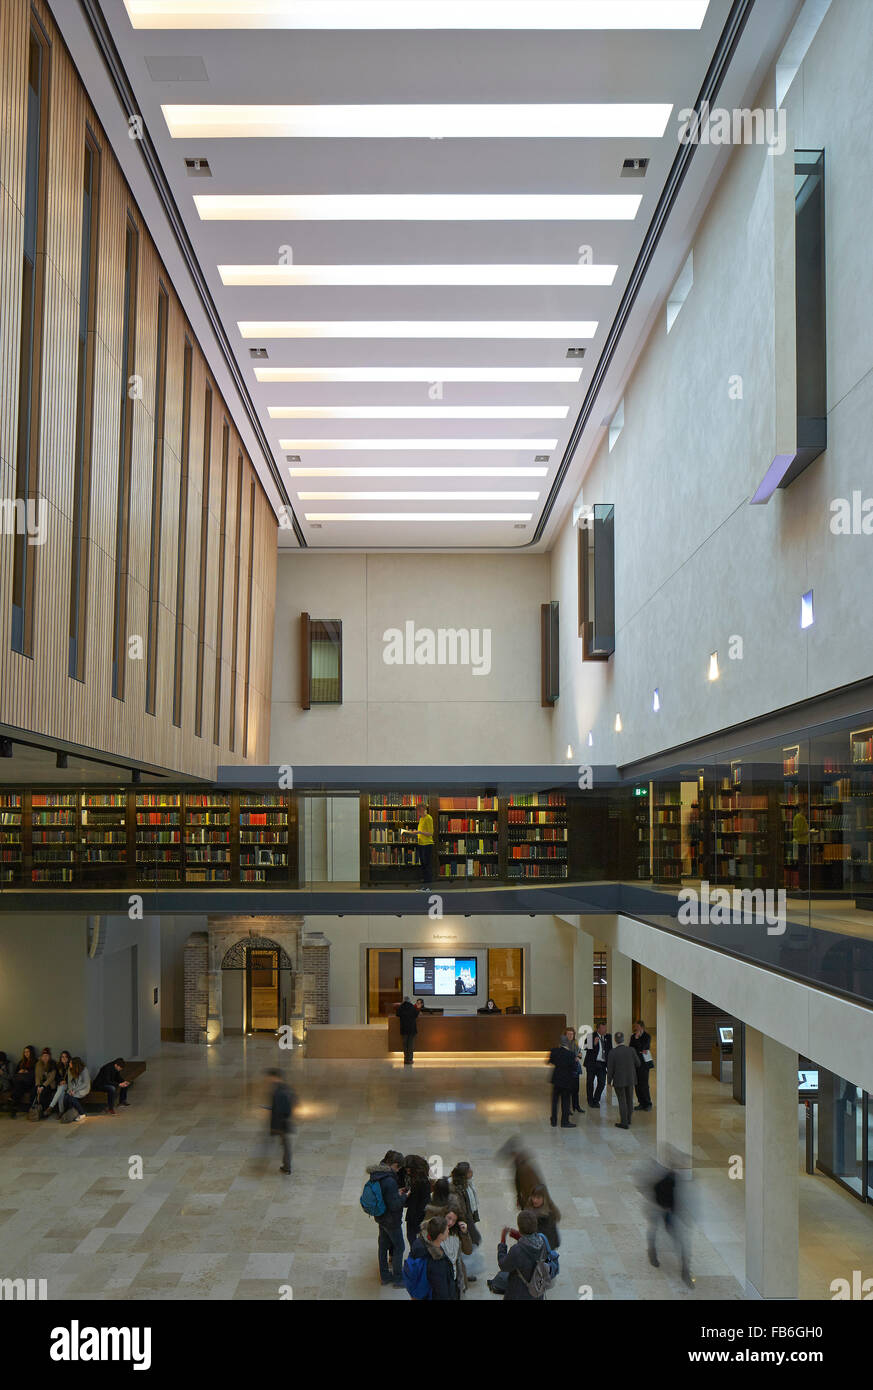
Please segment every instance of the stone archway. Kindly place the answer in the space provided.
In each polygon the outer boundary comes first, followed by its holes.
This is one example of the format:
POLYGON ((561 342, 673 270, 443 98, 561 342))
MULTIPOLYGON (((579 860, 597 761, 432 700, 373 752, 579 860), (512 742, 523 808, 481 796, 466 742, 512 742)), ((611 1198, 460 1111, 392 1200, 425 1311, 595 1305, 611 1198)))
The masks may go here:
POLYGON ((272 916, 208 918, 208 931, 193 933, 185 949, 185 1042, 214 1043, 223 1041, 222 970, 238 950, 241 966, 244 948, 254 945, 279 949, 281 968, 292 971, 293 988, 289 1021, 295 1038, 302 1041, 304 1022, 329 1022, 329 942, 321 932, 307 932, 304 917, 288 914, 272 916))

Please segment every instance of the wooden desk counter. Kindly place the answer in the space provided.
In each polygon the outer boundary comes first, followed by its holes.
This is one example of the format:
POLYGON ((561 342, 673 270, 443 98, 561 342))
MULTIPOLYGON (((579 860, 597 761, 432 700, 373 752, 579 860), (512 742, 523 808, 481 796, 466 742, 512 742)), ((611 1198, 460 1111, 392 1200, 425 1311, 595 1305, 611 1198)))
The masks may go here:
MULTIPOLYGON (((414 1049, 418 1052, 547 1052, 558 1043, 566 1024, 566 1014, 546 1015, 531 1014, 486 1016, 475 1014, 464 1016, 419 1015, 414 1049)), ((400 1052, 403 1048, 399 1020, 395 1017, 388 1020, 388 1044, 390 1052, 400 1052)))

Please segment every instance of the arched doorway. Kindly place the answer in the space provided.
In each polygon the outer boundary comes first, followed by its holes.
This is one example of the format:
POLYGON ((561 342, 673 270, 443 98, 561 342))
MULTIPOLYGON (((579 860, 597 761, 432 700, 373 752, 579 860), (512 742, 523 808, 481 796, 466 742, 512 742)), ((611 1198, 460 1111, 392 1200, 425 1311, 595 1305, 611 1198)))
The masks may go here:
POLYGON ((261 1032, 274 1032, 288 1021, 293 1007, 294 978, 292 962, 287 952, 275 941, 265 937, 247 937, 236 941, 225 953, 221 961, 222 981, 221 991, 223 1032, 227 1035, 245 1035, 261 1032))

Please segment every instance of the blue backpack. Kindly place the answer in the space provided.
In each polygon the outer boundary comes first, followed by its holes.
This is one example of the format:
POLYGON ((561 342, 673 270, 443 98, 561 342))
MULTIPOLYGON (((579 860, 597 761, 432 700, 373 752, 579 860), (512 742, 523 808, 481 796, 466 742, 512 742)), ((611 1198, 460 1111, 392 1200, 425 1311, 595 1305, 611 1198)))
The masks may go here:
POLYGON ((377 1218, 385 1213, 386 1209, 380 1181, 372 1178, 365 1183, 360 1200, 361 1207, 370 1216, 377 1218))
POLYGON ((402 1268, 402 1273, 404 1285, 412 1300, 421 1301, 432 1299, 432 1293, 427 1274, 427 1258, 409 1256, 404 1261, 402 1268))

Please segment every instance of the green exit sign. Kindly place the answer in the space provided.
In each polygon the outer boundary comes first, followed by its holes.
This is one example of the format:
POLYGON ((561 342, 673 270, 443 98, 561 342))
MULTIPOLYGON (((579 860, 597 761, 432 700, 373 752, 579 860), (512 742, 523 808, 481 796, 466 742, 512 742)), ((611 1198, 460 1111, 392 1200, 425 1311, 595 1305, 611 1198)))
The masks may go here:
POLYGON ((648 795, 648 788, 639 787, 634 789, 634 795, 637 796, 643 796, 643 797, 648 795))

